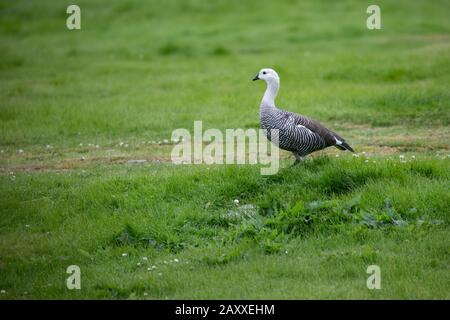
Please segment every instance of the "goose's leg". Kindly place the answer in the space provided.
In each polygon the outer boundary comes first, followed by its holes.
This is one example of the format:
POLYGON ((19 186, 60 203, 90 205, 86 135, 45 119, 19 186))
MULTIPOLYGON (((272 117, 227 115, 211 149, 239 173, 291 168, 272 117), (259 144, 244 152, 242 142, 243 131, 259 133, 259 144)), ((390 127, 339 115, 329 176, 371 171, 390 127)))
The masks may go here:
POLYGON ((301 163, 305 160, 305 157, 303 157, 297 154, 294 154, 294 155, 296 159, 292 166, 291 167, 295 166, 301 163))

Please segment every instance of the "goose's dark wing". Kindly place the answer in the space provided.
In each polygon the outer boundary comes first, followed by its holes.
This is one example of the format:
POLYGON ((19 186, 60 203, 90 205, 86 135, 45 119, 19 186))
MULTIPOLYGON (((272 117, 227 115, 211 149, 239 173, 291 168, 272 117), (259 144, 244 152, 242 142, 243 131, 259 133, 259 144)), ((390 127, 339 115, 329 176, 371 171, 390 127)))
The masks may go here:
POLYGON ((300 125, 308 129, 313 133, 319 136, 323 141, 327 147, 330 146, 335 146, 342 150, 348 150, 354 153, 354 150, 346 143, 344 139, 334 132, 328 129, 318 122, 314 120, 304 116, 289 112, 290 116, 293 120, 293 124, 296 126, 300 125))

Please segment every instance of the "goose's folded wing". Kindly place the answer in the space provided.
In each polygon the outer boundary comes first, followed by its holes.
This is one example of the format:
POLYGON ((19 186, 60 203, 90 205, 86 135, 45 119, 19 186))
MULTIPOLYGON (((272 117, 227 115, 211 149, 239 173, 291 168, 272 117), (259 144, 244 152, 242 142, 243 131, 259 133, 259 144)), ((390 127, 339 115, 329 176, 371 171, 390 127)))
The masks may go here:
POLYGON ((290 113, 290 117, 293 125, 303 130, 302 127, 303 127, 310 131, 322 139, 326 146, 331 146, 336 145, 337 141, 336 139, 343 140, 339 136, 322 125, 316 121, 311 119, 294 113, 290 113))

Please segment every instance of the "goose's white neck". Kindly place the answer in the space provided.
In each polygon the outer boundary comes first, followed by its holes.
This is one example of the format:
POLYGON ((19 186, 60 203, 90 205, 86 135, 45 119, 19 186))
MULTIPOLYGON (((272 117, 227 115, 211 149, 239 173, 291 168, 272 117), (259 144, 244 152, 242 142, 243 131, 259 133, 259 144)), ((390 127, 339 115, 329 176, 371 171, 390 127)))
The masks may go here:
POLYGON ((275 108, 275 99, 277 95, 279 88, 280 84, 279 79, 271 79, 267 81, 267 87, 262 100, 261 105, 262 106, 275 108))

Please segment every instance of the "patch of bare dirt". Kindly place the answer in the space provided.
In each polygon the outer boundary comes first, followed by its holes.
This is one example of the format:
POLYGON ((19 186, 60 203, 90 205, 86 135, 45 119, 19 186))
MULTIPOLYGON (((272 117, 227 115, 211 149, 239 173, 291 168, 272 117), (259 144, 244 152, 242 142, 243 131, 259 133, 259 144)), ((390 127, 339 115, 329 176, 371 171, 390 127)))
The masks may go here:
POLYGON ((158 156, 149 156, 145 157, 139 157, 139 159, 135 157, 96 157, 81 159, 70 159, 46 163, 37 163, 14 165, 8 165, 0 166, 0 173, 4 174, 11 172, 43 171, 67 171, 87 167, 91 165, 104 164, 106 165, 111 164, 134 164, 133 160, 140 160, 135 163, 163 163, 171 161, 170 157, 158 156))

